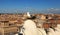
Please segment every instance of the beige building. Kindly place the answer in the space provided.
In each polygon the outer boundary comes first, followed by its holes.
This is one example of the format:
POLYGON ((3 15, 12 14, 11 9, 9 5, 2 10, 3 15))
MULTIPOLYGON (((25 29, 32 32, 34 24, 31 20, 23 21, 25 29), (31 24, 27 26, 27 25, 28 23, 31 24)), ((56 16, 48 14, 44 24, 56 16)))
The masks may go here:
POLYGON ((45 15, 41 15, 40 19, 43 20, 47 19, 46 18, 46 16, 45 15))

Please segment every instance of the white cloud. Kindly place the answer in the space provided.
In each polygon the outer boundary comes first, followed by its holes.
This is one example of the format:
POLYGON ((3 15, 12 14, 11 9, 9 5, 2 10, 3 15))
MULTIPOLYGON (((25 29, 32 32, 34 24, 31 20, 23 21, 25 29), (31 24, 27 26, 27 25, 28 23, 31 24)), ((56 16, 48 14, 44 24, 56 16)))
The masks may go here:
POLYGON ((60 9, 56 8, 51 8, 47 9, 47 11, 60 11, 60 9))

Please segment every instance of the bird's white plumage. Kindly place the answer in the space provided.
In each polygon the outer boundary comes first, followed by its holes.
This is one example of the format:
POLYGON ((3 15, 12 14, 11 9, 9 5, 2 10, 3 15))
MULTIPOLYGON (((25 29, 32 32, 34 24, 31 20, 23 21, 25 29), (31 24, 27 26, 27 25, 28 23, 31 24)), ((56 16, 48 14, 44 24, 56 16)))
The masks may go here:
POLYGON ((27 16, 30 17, 31 17, 30 13, 28 12, 27 11, 27 16))
POLYGON ((60 35, 60 26, 59 24, 56 28, 55 26, 55 35, 60 35))
POLYGON ((49 30, 48 35, 55 35, 55 33, 53 29, 51 28, 49 28, 49 30))
POLYGON ((36 29, 40 31, 37 32, 41 33, 40 32, 42 33, 39 35, 43 34, 41 35, 47 35, 44 29, 45 28, 40 28, 36 29))
POLYGON ((37 28, 35 22, 34 22, 31 20, 26 20, 24 23, 23 27, 25 28, 24 33, 26 35, 38 35, 37 32, 37 28))

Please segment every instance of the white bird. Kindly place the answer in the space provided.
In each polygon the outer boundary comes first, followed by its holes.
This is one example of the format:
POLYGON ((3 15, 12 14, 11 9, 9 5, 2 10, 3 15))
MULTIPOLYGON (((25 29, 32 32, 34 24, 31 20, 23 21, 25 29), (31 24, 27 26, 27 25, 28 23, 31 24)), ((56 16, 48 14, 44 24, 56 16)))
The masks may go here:
POLYGON ((38 35, 37 30, 37 28, 35 22, 34 22, 31 20, 27 20, 25 21, 23 26, 25 30, 24 31, 24 35, 38 35))
POLYGON ((55 35, 55 33, 53 29, 51 28, 49 28, 49 30, 48 35, 55 35))
POLYGON ((31 20, 27 20, 25 21, 23 26, 25 30, 24 31, 24 35, 47 35, 44 29, 45 28, 37 28, 35 22, 34 22, 31 20))
POLYGON ((55 29, 55 35, 60 35, 60 29, 56 28, 55 29))
POLYGON ((38 28, 40 35, 47 35, 44 29, 45 28, 38 28), (41 32, 41 33, 40 34, 40 32, 41 32))
POLYGON ((27 12, 27 15, 30 19, 31 16, 29 12, 27 12))
POLYGON ((60 24, 58 24, 56 28, 55 26, 55 33, 56 35, 60 35, 60 24))

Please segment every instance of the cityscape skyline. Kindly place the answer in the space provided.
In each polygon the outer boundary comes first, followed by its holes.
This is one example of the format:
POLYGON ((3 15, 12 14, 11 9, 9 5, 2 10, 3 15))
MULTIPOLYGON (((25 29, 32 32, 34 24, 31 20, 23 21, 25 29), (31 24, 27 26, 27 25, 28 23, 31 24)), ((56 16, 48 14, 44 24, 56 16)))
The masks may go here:
POLYGON ((0 13, 14 13, 18 12, 18 13, 30 11, 29 12, 35 11, 33 13, 37 12, 35 13, 39 12, 38 13, 60 13, 60 0, 0 0, 0 13), (47 12, 47 11, 48 11, 49 12, 47 12), (52 12, 50 12, 50 11, 51 11, 52 12), (54 11, 55 11, 56 12, 54 12, 54 11))

